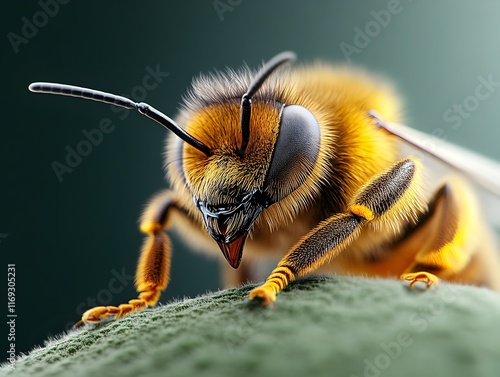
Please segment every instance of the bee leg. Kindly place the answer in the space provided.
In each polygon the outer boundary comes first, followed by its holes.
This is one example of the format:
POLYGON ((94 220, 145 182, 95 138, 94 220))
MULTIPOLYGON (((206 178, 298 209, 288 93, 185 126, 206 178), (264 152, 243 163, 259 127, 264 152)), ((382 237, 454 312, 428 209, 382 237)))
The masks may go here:
POLYGON ((474 199, 464 183, 457 179, 449 178, 435 194, 430 204, 426 222, 427 226, 423 230, 429 229, 425 235, 426 240, 422 247, 416 255, 414 261, 401 276, 402 279, 410 282, 410 288, 418 282, 423 282, 429 287, 438 284, 438 278, 448 278, 452 275, 459 273, 469 264, 473 255, 478 249, 478 241, 482 237, 477 233, 481 231, 479 216, 474 199))
POLYGON ((104 319, 109 317, 120 318, 132 312, 138 311, 156 304, 162 291, 166 288, 168 283, 170 270, 171 250, 170 240, 163 232, 167 226, 169 212, 172 208, 176 208, 176 200, 171 192, 165 191, 154 197, 144 212, 141 221, 140 229, 144 233, 148 235, 143 245, 136 272, 135 286, 139 293, 139 297, 119 306, 107 306, 95 307, 86 311, 77 325, 91 323, 97 323, 104 319))
POLYGON ((256 297, 262 298, 264 304, 268 305, 275 301, 277 292, 279 292, 298 276, 302 276, 315 269, 321 265, 324 261, 333 257, 342 251, 358 234, 360 230, 360 225, 365 219, 351 213, 349 214, 339 214, 332 216, 315 228, 293 247, 285 257, 278 263, 278 267, 274 269, 264 284, 252 290, 249 296, 250 300, 256 297))
POLYGON ((344 250, 353 240, 357 238, 364 224, 377 221, 381 217, 402 215, 408 208, 409 203, 416 203, 420 200, 417 194, 420 181, 420 165, 417 159, 409 158, 398 162, 388 169, 369 180, 353 197, 346 213, 336 214, 322 222, 299 241, 278 264, 264 284, 252 290, 249 295, 249 299, 260 298, 266 306, 276 300, 276 294, 297 277, 303 276, 316 269, 326 261, 332 259, 344 250))

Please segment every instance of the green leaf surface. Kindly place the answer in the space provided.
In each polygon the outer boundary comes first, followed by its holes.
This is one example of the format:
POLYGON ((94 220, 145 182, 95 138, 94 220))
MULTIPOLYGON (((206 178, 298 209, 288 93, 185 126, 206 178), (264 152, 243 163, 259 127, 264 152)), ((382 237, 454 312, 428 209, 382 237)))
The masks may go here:
POLYGON ((139 312, 118 320, 73 331, 18 359, 13 370, 7 363, 0 370, 0 376, 198 376, 339 376, 352 377, 371 376, 419 377, 426 376, 500 376, 500 295, 486 289, 441 283, 437 289, 409 289, 400 281, 349 277, 313 277, 294 282, 280 294, 273 307, 267 308, 246 299, 253 285, 211 293, 192 299, 187 299, 139 312))

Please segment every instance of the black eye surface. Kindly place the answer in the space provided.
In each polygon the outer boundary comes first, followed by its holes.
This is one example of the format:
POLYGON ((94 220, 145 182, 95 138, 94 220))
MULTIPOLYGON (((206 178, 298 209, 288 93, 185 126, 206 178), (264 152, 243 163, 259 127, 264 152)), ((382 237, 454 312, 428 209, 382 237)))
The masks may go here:
POLYGON ((299 105, 290 105, 284 107, 281 115, 279 132, 268 172, 264 184, 264 190, 268 197, 274 202, 281 200, 300 186, 309 175, 314 167, 319 153, 320 139, 320 127, 314 115, 307 109, 299 105))

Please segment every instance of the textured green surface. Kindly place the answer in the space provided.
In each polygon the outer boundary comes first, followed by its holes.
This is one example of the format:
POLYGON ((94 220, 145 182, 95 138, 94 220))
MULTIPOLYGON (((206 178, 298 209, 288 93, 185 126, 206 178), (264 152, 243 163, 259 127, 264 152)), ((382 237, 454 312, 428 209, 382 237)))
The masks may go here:
POLYGON ((278 296, 278 302, 271 308, 263 308, 247 300, 249 286, 219 292, 162 306, 93 328, 75 331, 36 350, 17 361, 15 371, 3 366, 0 375, 69 376, 263 376, 406 376, 500 376, 500 295, 481 288, 443 284, 432 290, 410 290, 397 281, 338 277, 321 277, 297 281, 278 296))

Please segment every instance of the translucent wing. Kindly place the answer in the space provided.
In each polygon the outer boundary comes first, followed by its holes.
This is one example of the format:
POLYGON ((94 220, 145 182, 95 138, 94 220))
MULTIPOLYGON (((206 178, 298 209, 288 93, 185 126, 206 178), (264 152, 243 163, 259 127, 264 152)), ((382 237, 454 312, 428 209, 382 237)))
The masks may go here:
POLYGON ((394 135, 405 141, 410 150, 413 148, 421 152, 419 157, 423 160, 424 164, 431 167, 431 179, 433 171, 436 176, 442 177, 451 171, 451 169, 469 178, 478 190, 479 196, 485 211, 488 218, 495 226, 500 227, 500 163, 453 144, 400 124, 382 123, 379 126, 394 135))

